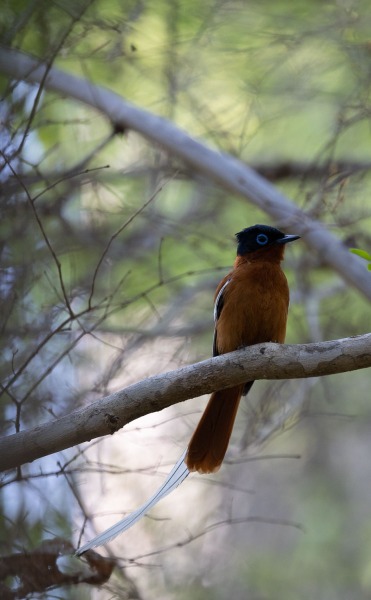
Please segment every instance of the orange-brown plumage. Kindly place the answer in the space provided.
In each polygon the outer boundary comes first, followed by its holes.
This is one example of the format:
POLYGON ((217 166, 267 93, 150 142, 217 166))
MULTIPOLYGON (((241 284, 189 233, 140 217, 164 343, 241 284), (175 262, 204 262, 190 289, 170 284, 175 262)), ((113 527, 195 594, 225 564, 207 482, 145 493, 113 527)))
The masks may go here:
MULTIPOLYGON (((219 283, 214 298, 219 301, 221 307, 215 323, 214 355, 223 354, 245 346, 267 342, 283 343, 285 339, 287 317, 289 301, 289 291, 286 277, 280 265, 284 255, 284 244, 297 238, 299 236, 286 236, 277 230, 263 226, 255 226, 260 231, 272 230, 282 236, 265 246, 243 252, 244 245, 238 244, 242 249, 235 261, 233 270, 219 283)), ((189 470, 204 473, 214 472, 219 469, 228 446, 240 400, 245 387, 246 393, 253 382, 247 384, 214 392, 211 396, 205 410, 189 444, 185 461, 189 470)), ((249 232, 255 228, 248 228, 236 236, 249 232)))

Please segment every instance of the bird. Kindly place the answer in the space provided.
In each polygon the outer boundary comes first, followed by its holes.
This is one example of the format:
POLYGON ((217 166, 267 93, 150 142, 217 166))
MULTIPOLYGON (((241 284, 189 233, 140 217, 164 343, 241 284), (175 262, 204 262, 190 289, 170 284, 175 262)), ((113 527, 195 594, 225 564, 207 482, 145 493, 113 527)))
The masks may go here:
MULTIPOLYGON (((297 235, 287 234, 272 226, 256 224, 236 233, 237 245, 237 255, 231 271, 222 279, 217 287, 214 298, 214 324, 213 357, 251 345, 268 342, 284 343, 289 303, 289 289, 286 277, 281 267, 286 244, 301 238, 297 235)), ((139 508, 77 550, 76 554, 81 555, 89 549, 105 544, 132 526, 163 498, 172 492, 193 471, 203 474, 215 473, 221 466, 229 443, 241 397, 249 392, 254 382, 249 381, 230 388, 214 391, 211 395, 206 407, 188 445, 160 488, 139 508)))

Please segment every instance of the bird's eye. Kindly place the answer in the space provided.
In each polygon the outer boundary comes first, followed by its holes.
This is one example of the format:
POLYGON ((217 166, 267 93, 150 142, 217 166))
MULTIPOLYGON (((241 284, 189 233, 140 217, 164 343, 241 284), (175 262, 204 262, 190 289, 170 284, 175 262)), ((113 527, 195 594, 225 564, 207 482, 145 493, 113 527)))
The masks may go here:
POLYGON ((263 234, 258 234, 256 238, 256 241, 259 245, 263 245, 267 244, 268 240, 268 239, 267 235, 263 234))

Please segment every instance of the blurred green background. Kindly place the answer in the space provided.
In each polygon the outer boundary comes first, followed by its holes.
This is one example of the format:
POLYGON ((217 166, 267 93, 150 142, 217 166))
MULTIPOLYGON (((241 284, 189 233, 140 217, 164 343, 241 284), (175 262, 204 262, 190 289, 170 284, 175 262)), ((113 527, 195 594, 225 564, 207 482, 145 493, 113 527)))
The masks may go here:
MULTIPOLYGON (((241 198, 228 194, 131 130, 114 136, 110 119, 75 101, 1 76, 0 145, 2 149, 0 222, 1 422, 4 436, 63 415, 128 384, 211 355, 213 292, 235 256, 234 232, 257 222, 272 224, 269 217, 241 198)), ((346 245, 371 251, 370 145, 371 17, 368 1, 302 1, 154 0, 38 2, 6 0, 0 6, 1 42, 112 90, 133 104, 166 118, 215 149, 237 156, 272 181, 308 214, 326 224, 346 245)), ((118 565, 108 583, 98 589, 84 584, 45 591, 46 598, 146 598, 283 600, 371 598, 371 443, 370 376, 368 370, 305 381, 257 383, 241 407, 225 465, 215 477, 192 476, 141 523, 108 546, 118 565)), ((197 399, 137 421, 117 435, 37 461, 1 477, 1 555, 37 548, 42 541, 58 536, 76 543, 85 522, 84 540, 113 523, 153 491, 186 445, 206 399, 197 399)), ((284 267, 290 283, 291 301, 287 342, 300 343, 345 337, 369 331, 370 304, 323 264, 322 259, 301 242, 287 249, 284 267)))

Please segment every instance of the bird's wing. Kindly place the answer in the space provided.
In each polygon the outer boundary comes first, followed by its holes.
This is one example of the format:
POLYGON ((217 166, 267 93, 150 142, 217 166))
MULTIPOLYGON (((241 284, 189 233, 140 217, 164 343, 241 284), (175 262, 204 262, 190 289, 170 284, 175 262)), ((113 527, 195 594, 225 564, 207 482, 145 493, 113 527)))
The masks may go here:
POLYGON ((222 311, 224 303, 224 293, 227 286, 232 279, 228 278, 217 293, 214 304, 214 324, 213 351, 213 357, 220 355, 217 348, 217 330, 216 325, 222 311))
POLYGON ((81 547, 76 552, 77 555, 81 555, 92 548, 105 544, 132 526, 152 508, 164 497, 169 494, 179 485, 185 480, 189 473, 189 471, 184 461, 187 451, 186 449, 169 474, 162 486, 152 495, 150 499, 141 506, 126 517, 81 547))

